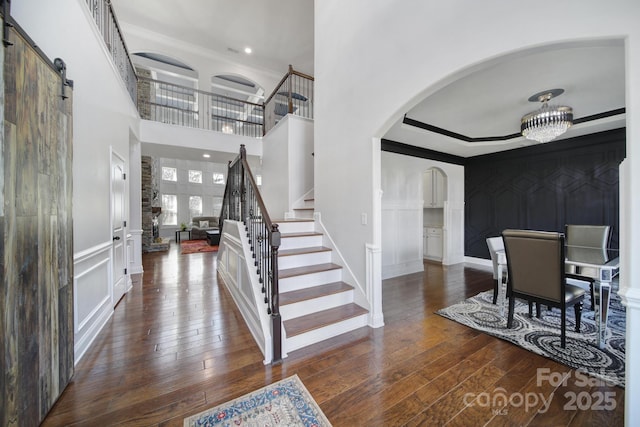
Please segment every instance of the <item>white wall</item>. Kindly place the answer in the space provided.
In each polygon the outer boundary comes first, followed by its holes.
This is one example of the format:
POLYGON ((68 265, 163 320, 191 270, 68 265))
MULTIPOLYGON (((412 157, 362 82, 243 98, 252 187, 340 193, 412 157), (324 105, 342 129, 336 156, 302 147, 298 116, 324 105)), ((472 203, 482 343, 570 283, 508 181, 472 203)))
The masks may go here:
POLYGON ((274 220, 285 218, 286 214, 290 213, 296 202, 313 188, 313 180, 314 162, 312 154, 313 150, 313 121, 292 115, 286 115, 263 139, 263 163, 262 168, 263 182, 261 193, 270 214, 274 220))
MULTIPOLYGON (((462 166, 386 152, 381 152, 382 218, 382 278, 384 279, 423 270, 423 232, 423 173, 430 168, 436 167, 443 171, 447 180, 447 207, 464 205, 464 170, 462 166)), ((464 253, 463 243, 464 227, 463 218, 453 223, 450 217, 444 216, 449 218, 443 238, 449 243, 443 245, 445 249, 443 264, 451 264, 464 261, 459 254, 464 253)))
POLYGON ((67 64, 67 78, 74 80, 73 103, 73 203, 75 342, 75 359, 79 359, 114 310, 111 295, 111 272, 113 260, 111 249, 112 235, 110 224, 110 148, 124 158, 128 168, 130 161, 130 141, 137 140, 138 130, 137 111, 111 61, 103 42, 90 19, 86 2, 81 0, 61 0, 53 2, 37 0, 22 0, 12 3, 11 14, 50 59, 61 57, 67 64))
MULTIPOLYGON (((141 120, 139 125, 140 131, 140 142, 147 144, 154 144, 164 146, 170 146, 199 149, 209 152, 214 151, 233 154, 232 159, 240 153, 240 145, 244 143, 248 156, 262 156, 262 140, 257 138, 250 137, 232 134, 227 134, 200 129, 168 124, 146 120, 141 120)), ((149 151, 153 151, 152 147, 149 151)))
MULTIPOLYGON (((400 6, 393 0, 355 0, 348 2, 327 0, 315 3, 315 143, 316 163, 315 186, 316 209, 322 212, 323 220, 359 278, 365 278, 365 248, 367 244, 380 245, 379 220, 378 199, 379 149, 376 140, 413 105, 439 88, 487 61, 528 48, 538 48, 551 43, 583 41, 604 38, 626 38, 627 165, 623 173, 624 188, 621 197, 629 202, 621 204, 622 257, 621 288, 629 300, 628 320, 637 319, 640 308, 640 263, 631 264, 632 254, 640 248, 640 198, 633 196, 640 192, 640 156, 637 142, 640 138, 640 27, 640 3, 635 0, 591 1, 566 1, 540 0, 533 7, 516 2, 493 0, 474 2, 455 0, 444 2, 407 2, 400 6), (543 27, 524 25, 540 11, 554 11, 545 15, 543 27), (378 216, 365 225, 360 222, 361 213, 378 216)), ((640 366, 627 364, 626 423, 630 425, 640 420, 640 407, 631 403, 640 399, 640 366)), ((640 333, 628 331, 627 360, 640 359, 640 333)))

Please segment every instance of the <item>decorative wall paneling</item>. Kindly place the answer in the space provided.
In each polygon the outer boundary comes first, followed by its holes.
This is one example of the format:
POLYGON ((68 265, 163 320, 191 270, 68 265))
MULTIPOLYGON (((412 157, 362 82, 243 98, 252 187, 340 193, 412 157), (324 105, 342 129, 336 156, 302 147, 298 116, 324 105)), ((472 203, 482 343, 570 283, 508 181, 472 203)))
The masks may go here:
POLYGON ((72 377, 74 368, 73 299, 72 144, 72 91, 69 83, 41 53, 13 21, 11 29, 5 25, 10 16, 4 16, 5 40, 2 86, 4 90, 1 174, 2 199, 0 217, 0 275, 2 283, 0 291, 0 364, 3 368, 0 384, 0 425, 38 426, 72 377))
POLYGON ((111 249, 111 242, 107 242, 75 254, 74 260, 74 295, 73 304, 74 308, 75 358, 75 363, 83 356, 99 332, 113 314, 113 306, 110 287, 112 264, 110 253, 111 249))
POLYGON ((467 159, 465 167, 465 256, 489 259, 485 238, 498 235, 506 228, 520 228, 563 232, 565 224, 610 224, 612 229, 611 245, 618 248, 619 236, 619 166, 626 154, 626 144, 625 129, 618 129, 535 146, 467 159))
POLYGON ((421 233, 415 233, 413 229, 408 229, 405 224, 422 224, 423 209, 422 200, 417 201, 383 201, 382 210, 382 241, 387 243, 382 246, 382 279, 423 271, 423 239, 421 233))

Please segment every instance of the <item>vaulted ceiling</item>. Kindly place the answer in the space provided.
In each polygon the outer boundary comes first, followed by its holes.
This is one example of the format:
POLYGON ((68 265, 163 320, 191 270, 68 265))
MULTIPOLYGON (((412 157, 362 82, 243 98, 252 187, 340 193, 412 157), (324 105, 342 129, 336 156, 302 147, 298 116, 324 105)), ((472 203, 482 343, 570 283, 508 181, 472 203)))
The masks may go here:
MULTIPOLYGON (((427 88, 416 88, 416 93, 424 91, 429 94, 415 105, 409 106, 400 120, 384 135, 386 139, 463 157, 467 157, 529 145, 532 143, 518 135, 522 116, 541 106, 527 101, 531 95, 547 89, 561 88, 566 91, 549 104, 572 106, 575 119, 586 119, 584 123, 574 125, 561 139, 625 126, 625 114, 620 112, 625 106, 624 44, 620 39, 577 43, 566 43, 523 51, 476 66, 473 70, 464 70, 448 84, 433 93, 427 88), (485 141, 474 140, 515 135, 503 140, 485 141), (612 112, 617 113, 593 121, 593 117, 612 112)), ((112 0, 120 21, 214 51, 246 65, 282 72, 291 64, 301 71, 313 75, 313 0, 192 0, 181 2, 170 0, 112 0), (240 54, 248 45, 253 51, 251 55, 240 54)))

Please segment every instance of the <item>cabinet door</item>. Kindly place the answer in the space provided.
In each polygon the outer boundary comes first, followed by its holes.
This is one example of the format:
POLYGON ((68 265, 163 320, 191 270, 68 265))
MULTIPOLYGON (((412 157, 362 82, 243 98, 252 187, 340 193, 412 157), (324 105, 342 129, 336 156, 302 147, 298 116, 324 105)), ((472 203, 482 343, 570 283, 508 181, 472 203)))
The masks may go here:
POLYGON ((423 175, 423 185, 424 207, 427 208, 442 208, 444 205, 444 177, 441 172, 435 169, 428 169, 423 175))
POLYGON ((436 235, 434 236, 430 236, 429 238, 430 250, 431 257, 440 260, 442 259, 443 252, 442 243, 442 236, 440 235, 436 235))
POLYGON ((428 252, 428 241, 427 230, 425 227, 423 230, 423 257, 426 257, 428 252))
POLYGON ((439 208, 444 207, 444 176, 437 170, 432 170, 433 175, 432 179, 433 187, 432 194, 433 206, 439 208))
POLYGON ((424 207, 429 208, 434 207, 433 186, 433 174, 434 170, 430 169, 423 174, 423 187, 424 207))
POLYGON ((442 230, 435 228, 428 228, 427 237, 427 250, 426 255, 428 258, 440 260, 442 259, 443 250, 442 247, 442 230))

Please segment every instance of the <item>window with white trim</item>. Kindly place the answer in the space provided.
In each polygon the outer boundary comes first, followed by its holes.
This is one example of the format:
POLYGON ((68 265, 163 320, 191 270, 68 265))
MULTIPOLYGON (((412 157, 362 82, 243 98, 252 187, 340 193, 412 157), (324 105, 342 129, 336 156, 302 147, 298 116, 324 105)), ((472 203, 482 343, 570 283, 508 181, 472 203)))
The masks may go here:
POLYGON ((202 171, 198 170, 189 170, 188 173, 188 181, 191 183, 202 183, 202 171))
POLYGON ((172 167, 162 167, 162 180, 167 181, 171 181, 176 182, 177 180, 177 169, 172 167))
POLYGON ((195 216, 201 216, 202 214, 202 197, 200 196, 189 196, 189 207, 190 217, 192 218, 195 216))
POLYGON ((177 196, 170 194, 162 194, 162 225, 177 225, 177 196))
POLYGON ((223 173, 213 173, 213 183, 216 184, 225 184, 225 178, 223 173))

